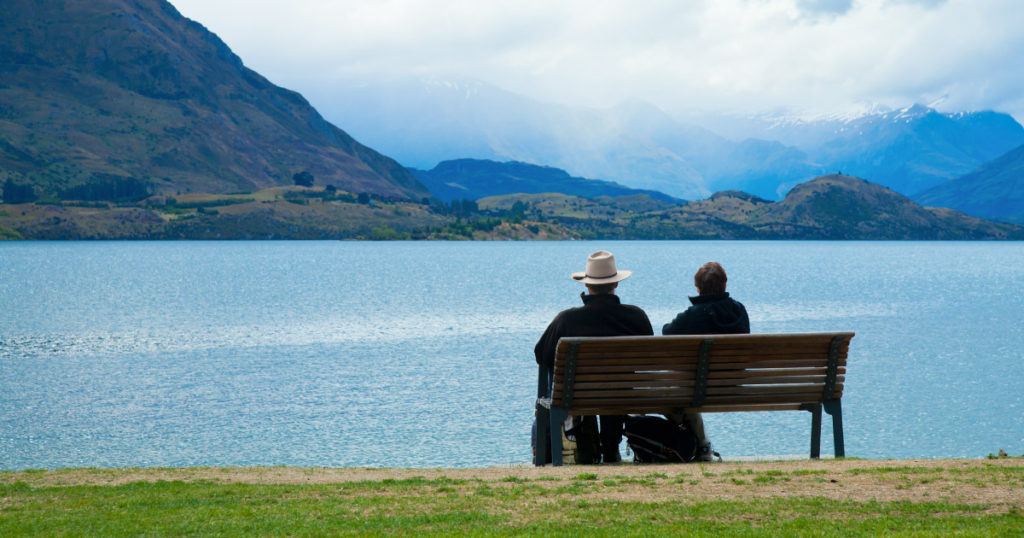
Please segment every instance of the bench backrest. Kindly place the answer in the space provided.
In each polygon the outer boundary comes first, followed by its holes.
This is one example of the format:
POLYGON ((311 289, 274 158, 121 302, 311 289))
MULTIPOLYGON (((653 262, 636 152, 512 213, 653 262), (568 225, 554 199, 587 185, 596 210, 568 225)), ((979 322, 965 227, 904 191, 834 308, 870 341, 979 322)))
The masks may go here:
POLYGON ((684 408, 702 412, 796 410, 842 396, 848 348, 854 332, 819 333, 610 337, 564 337, 559 340, 551 383, 551 406, 569 409, 574 414, 664 413, 684 408))

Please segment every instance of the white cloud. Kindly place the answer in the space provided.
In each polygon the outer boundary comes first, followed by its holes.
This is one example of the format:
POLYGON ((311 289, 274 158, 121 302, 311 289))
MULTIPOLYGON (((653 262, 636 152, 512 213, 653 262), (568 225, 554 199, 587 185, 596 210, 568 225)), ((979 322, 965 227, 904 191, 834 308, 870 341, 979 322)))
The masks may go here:
POLYGON ((646 98, 669 110, 716 109, 756 111, 789 107, 825 113, 866 101, 899 106, 945 96, 947 109, 996 109, 1010 112, 1024 120, 1024 71, 1017 66, 1024 51, 1024 34, 1017 23, 1024 19, 1024 3, 1013 0, 701 0, 694 1, 530 0, 477 2, 449 0, 274 0, 171 0, 182 13, 202 23, 223 38, 247 64, 282 86, 323 94, 323 88, 353 77, 428 75, 472 77, 547 101, 605 106, 627 98, 646 98))

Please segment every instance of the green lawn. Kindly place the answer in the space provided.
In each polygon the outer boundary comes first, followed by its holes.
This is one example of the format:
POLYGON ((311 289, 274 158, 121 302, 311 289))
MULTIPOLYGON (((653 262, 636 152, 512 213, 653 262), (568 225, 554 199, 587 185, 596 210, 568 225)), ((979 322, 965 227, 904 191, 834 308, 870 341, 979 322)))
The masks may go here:
POLYGON ((268 468, 239 469, 87 470, 0 472, 0 536, 41 535, 405 535, 666 536, 670 535, 809 536, 907 535, 920 536, 1019 536, 1024 534, 1024 467, 1018 459, 1009 463, 953 459, 916 465, 849 462, 789 462, 780 465, 734 464, 643 467, 629 466, 486 470, 371 470, 268 468))

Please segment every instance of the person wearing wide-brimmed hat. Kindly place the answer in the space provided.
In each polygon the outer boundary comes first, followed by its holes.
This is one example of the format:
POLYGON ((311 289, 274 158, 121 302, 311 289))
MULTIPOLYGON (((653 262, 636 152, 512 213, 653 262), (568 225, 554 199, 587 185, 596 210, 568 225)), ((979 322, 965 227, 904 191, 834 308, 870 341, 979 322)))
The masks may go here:
MULTIPOLYGON (((618 283, 632 275, 631 271, 617 269, 613 254, 606 251, 598 251, 589 255, 585 271, 573 273, 571 278, 586 285, 587 293, 581 293, 583 306, 568 309, 559 313, 549 325, 535 346, 535 356, 537 363, 552 370, 557 342, 562 336, 610 336, 653 335, 653 329, 645 312, 637 306, 623 304, 615 293, 618 283)), ((624 417, 620 415, 601 415, 600 420, 600 442, 603 461, 610 463, 620 461, 619 446, 622 438, 623 422, 624 417)))

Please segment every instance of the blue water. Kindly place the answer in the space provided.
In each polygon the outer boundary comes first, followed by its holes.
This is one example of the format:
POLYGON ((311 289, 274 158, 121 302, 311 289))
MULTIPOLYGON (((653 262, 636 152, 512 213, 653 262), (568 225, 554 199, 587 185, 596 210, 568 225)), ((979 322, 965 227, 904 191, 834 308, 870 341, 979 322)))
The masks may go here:
MULTIPOLYGON (((529 462, 529 432, 537 376, 531 348, 556 312, 579 303, 580 285, 569 278, 595 249, 609 249, 634 276, 620 285, 619 296, 646 309, 657 330, 687 304, 694 270, 704 261, 719 260, 729 272, 729 291, 748 308, 754 332, 854 331, 844 401, 847 455, 868 458, 981 457, 999 450, 1024 454, 1024 244, 959 242, 406 242, 20 242, 0 244, 0 469, 135 466, 252 465, 353 466, 481 466, 529 462)), ((809 412, 707 415, 707 429, 724 458, 808 453, 809 412)), ((831 453, 831 435, 825 434, 821 451, 831 453)))

